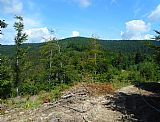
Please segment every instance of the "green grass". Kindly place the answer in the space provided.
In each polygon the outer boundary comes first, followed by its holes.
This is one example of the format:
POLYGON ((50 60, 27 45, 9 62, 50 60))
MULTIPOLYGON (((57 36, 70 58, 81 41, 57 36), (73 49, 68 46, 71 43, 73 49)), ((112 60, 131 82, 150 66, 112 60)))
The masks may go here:
POLYGON ((131 81, 113 81, 112 84, 114 89, 116 90, 121 88, 124 87, 131 85, 132 85, 131 81))
POLYGON ((52 102, 56 100, 61 96, 63 91, 71 87, 70 86, 70 85, 61 84, 59 85, 49 92, 43 91, 39 92, 38 94, 33 96, 27 95, 22 97, 18 97, 10 98, 4 100, 0 100, 0 104, 8 106, 6 107, 8 108, 17 108, 32 109, 40 107, 44 102, 45 104, 45 100, 48 99, 50 103, 51 102, 52 102))

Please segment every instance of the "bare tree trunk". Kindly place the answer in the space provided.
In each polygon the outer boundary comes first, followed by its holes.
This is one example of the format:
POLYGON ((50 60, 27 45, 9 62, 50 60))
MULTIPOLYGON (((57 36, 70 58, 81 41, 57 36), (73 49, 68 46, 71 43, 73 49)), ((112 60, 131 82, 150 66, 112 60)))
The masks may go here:
MULTIPOLYGON (((95 68, 97 65, 97 60, 96 62, 97 56, 96 52, 94 56, 95 60, 95 68)), ((95 69, 95 74, 96 76, 97 72, 95 69)))
MULTIPOLYGON (((57 41, 58 49, 58 51, 61 57, 61 49, 59 44, 58 43, 57 41)), ((62 61, 60 61, 60 65, 62 69, 62 61)))
POLYGON ((52 66, 52 56, 53 54, 51 49, 50 54, 50 70, 52 66))
POLYGON ((18 55, 16 58, 16 93, 18 98, 19 94, 19 89, 18 84, 20 79, 19 78, 19 64, 18 55))
MULTIPOLYGON (((58 50, 59 55, 61 56, 61 48, 58 42, 59 41, 55 41, 57 42, 58 50)), ((62 68, 63 67, 62 60, 60 60, 60 67, 62 68)), ((61 81, 62 84, 64 81, 62 77, 61 81)), ((65 76, 62 75, 63 78, 65 76)))
POLYGON ((16 90, 17 98, 19 95, 19 87, 17 85, 16 90))
POLYGON ((50 63, 49 67, 50 65, 49 69, 50 68, 49 81, 50 83, 52 72, 51 73, 52 65, 52 57, 53 53, 51 49, 50 54, 50 63))

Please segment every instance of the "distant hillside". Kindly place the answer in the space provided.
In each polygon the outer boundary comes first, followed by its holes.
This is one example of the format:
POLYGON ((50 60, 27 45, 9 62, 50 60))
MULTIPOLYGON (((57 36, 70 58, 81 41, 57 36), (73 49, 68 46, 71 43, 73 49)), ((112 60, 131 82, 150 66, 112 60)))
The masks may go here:
MULTIPOLYGON (((13 56, 15 53, 15 46, 13 45, 0 45, 0 54, 9 56, 13 56)), ((30 51, 38 51, 40 46, 44 44, 42 43, 26 43, 22 45, 22 47, 29 50, 30 51)))
MULTIPOLYGON (((98 41, 101 45, 103 50, 107 50, 117 52, 128 52, 128 53, 140 51, 140 52, 147 53, 151 51, 148 47, 147 45, 148 41, 144 40, 98 40, 98 41)), ((87 49, 89 42, 87 41, 91 40, 91 38, 79 37, 75 37, 71 38, 67 38, 62 40, 65 45, 69 47, 75 48, 76 49, 80 48, 80 50, 83 49, 87 49)), ((157 42, 156 44, 158 44, 157 42)))
MULTIPOLYGON (((147 53, 151 52, 151 49, 148 48, 147 43, 149 41, 141 40, 98 40, 103 50, 105 50, 117 52, 129 53, 133 53, 139 51, 137 52, 147 53)), ((70 48, 74 50, 80 51, 87 50, 89 47, 89 42, 91 39, 92 38, 78 37, 70 37, 72 38, 68 38, 60 40, 59 41, 63 50, 64 49, 70 48)), ((13 45, 0 45, 0 52, 2 55, 13 56, 15 51, 15 46, 13 45)), ((38 51, 40 46, 44 45, 42 44, 44 43, 28 43, 21 45, 25 48, 28 48, 30 52, 31 51, 38 51)), ((151 41, 157 45, 160 45, 160 42, 151 41)))

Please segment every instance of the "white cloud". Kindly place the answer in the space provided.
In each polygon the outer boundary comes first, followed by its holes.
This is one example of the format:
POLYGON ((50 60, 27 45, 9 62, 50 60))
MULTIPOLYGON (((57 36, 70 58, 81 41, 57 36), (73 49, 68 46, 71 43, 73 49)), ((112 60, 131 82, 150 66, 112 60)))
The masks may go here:
POLYGON ((147 24, 142 20, 134 20, 130 21, 126 23, 126 27, 127 31, 133 31, 136 32, 134 31, 144 32, 148 31, 150 28, 149 24, 147 24))
POLYGON ((80 35, 78 31, 72 31, 72 37, 78 37, 80 35))
POLYGON ((19 14, 21 13, 23 9, 23 5, 22 1, 18 0, 0 0, 0 5, 1 3, 0 8, 1 6, 1 11, 4 13, 19 14))
MULTIPOLYGON (((45 27, 41 28, 34 28, 23 31, 28 35, 27 39, 29 39, 24 42, 25 43, 40 43, 46 41, 45 39, 47 39, 47 40, 52 37, 54 36, 50 34, 49 30, 45 27)), ((0 44, 6 44, 4 45, 8 44, 6 45, 12 44, 13 46, 14 42, 15 44, 14 37, 16 34, 17 33, 10 31, 12 32, 7 31, 9 32, 4 32, 4 35, 1 35, 0 38, 0 44)))
MULTIPOLYGON (((41 23, 41 21, 39 21, 39 19, 35 17, 30 17, 26 16, 28 17, 24 17, 24 27, 25 33, 26 31, 29 36, 28 39, 30 39, 26 41, 27 43, 36 42, 34 43, 38 42, 36 43, 43 41, 45 40, 41 38, 43 37, 47 37, 46 38, 50 37, 49 31, 46 27, 42 28, 39 27, 43 27, 41 23)), ((13 26, 16 20, 13 18, 9 20, 6 20, 7 25, 8 24, 7 28, 6 28, 1 31, 5 34, 0 37, 0 44, 14 44, 14 38, 16 34, 16 32, 13 26)))
POLYGON ((121 35, 122 39, 127 39, 131 40, 133 39, 137 40, 142 39, 150 39, 151 35, 145 33, 149 32, 150 28, 150 24, 146 24, 143 20, 131 20, 133 21, 126 22, 126 30, 125 32, 121 32, 121 35))
POLYGON ((4 31, 4 35, 1 36, 0 40, 0 44, 7 45, 8 45, 12 44, 13 46, 14 42, 14 37, 15 33, 11 32, 6 32, 4 29, 3 33, 4 31))
POLYGON ((152 21, 154 21, 160 19, 160 4, 149 14, 148 18, 152 21))
POLYGON ((25 17, 24 18, 24 22, 25 28, 35 28, 41 26, 41 24, 40 20, 36 19, 38 18, 25 17))
POLYGON ((0 34, 0 39, 3 39, 3 35, 0 34))
POLYGON ((154 37, 154 35, 149 34, 145 34, 147 35, 144 35, 144 39, 147 39, 145 40, 149 39, 153 39, 154 37))
POLYGON ((52 36, 49 31, 46 27, 42 28, 34 28, 26 30, 25 29, 25 33, 28 35, 28 39, 27 43, 38 43, 46 41, 42 38, 44 38, 47 39, 51 37, 52 37, 52 36))

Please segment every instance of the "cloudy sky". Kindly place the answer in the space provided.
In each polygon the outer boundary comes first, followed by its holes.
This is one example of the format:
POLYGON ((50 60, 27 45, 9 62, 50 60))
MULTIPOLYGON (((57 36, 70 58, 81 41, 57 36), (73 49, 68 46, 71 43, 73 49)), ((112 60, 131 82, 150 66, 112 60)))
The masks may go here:
POLYGON ((4 35, 0 37, 0 44, 14 44, 14 40, 15 32, 13 26, 15 21, 14 16, 16 15, 20 15, 24 17, 25 31, 29 36, 27 42, 33 42, 35 43, 44 41, 43 37, 47 38, 51 36, 48 29, 52 29, 55 33, 54 36, 59 39, 62 38, 80 36, 89 37, 93 34, 102 39, 148 39, 152 38, 155 34, 152 30, 160 30, 160 0, 0 0, 0 19, 5 19, 8 24, 9 24, 7 28, 3 30, 4 35))

